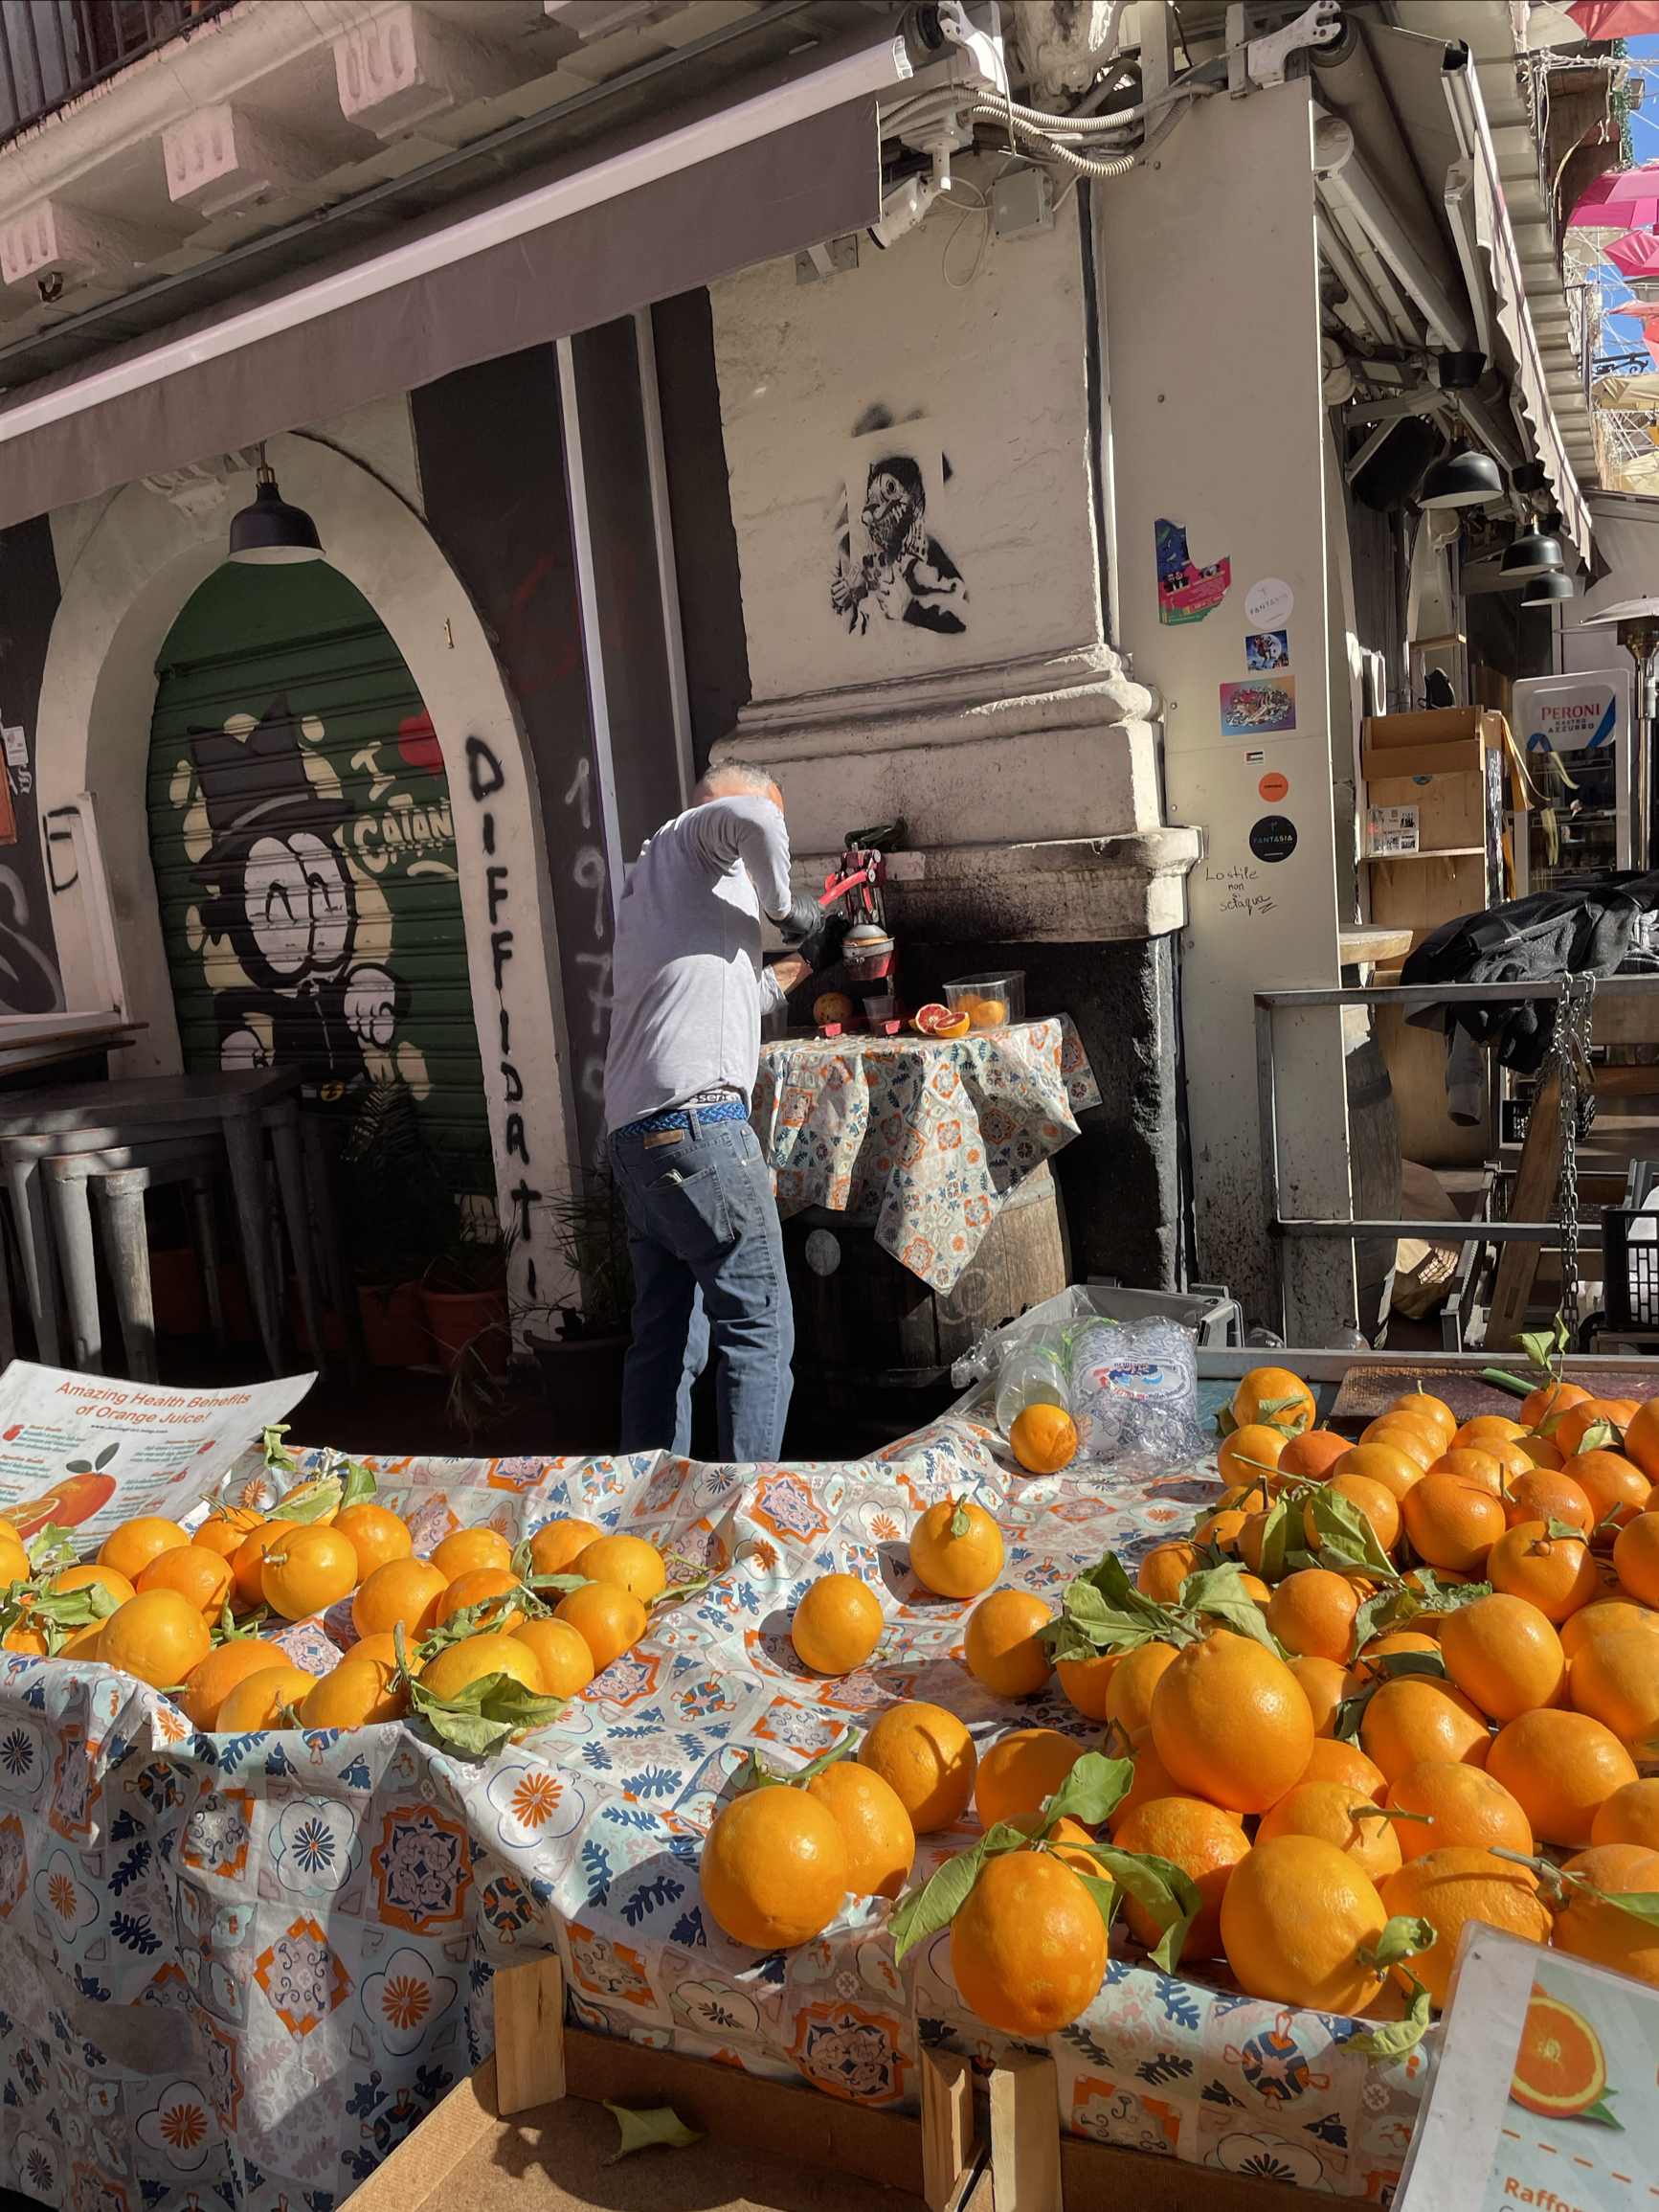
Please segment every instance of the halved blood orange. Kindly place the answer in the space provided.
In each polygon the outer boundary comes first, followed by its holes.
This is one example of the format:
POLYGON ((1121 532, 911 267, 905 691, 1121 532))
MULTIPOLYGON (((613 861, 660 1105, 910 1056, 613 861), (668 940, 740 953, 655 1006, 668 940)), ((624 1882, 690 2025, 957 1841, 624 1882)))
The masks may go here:
POLYGON ((1581 2015, 1534 1982, 1511 2086, 1511 2098, 1526 2109, 1545 2116, 1571 2117, 1599 2103, 1607 2088, 1604 2053, 1594 2028, 1581 2015))
POLYGON ((911 1026, 921 1035, 944 1039, 954 1039, 968 1034, 972 1025, 968 1013, 960 1010, 955 1012, 941 1004, 930 1003, 919 1009, 912 1019, 911 1026))

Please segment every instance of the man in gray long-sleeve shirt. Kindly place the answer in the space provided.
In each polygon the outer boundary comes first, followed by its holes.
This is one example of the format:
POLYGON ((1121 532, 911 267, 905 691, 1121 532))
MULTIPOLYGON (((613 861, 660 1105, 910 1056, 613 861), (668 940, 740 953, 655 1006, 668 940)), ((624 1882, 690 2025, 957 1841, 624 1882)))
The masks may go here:
POLYGON ((781 796, 766 771, 728 762, 699 784, 690 808, 645 842, 619 904, 615 934, 612 1021, 604 1081, 611 1163, 626 1206, 636 1298, 623 1389, 623 1450, 689 1449, 690 1386, 711 1347, 718 1355, 719 1452, 724 1460, 774 1460, 780 1450, 792 1382, 793 1319, 772 1178, 747 1117, 758 1067, 760 1021, 840 940, 810 899, 791 897, 789 846, 781 796), (761 908, 802 951, 767 969, 762 961, 761 908))

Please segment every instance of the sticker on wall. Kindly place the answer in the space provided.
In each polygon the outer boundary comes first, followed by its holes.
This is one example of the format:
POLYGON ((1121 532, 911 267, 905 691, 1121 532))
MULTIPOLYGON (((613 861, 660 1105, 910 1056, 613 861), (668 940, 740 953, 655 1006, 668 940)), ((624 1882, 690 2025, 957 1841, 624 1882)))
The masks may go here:
POLYGON ((1222 603, 1231 584, 1230 560, 1225 557, 1204 568, 1196 567, 1189 555, 1186 527, 1160 517, 1155 521, 1159 621, 1166 625, 1200 621, 1222 603))
POLYGON ((1289 583, 1279 577, 1263 577, 1249 587, 1244 602, 1245 619, 1253 629, 1265 631, 1280 628, 1287 622, 1294 608, 1294 595, 1289 583))
POLYGON ((1249 847, 1257 859, 1269 864, 1279 863, 1289 858, 1295 848, 1297 842, 1297 830, 1289 818, 1275 814, 1262 817, 1251 827, 1248 837, 1249 847))
POLYGON ((1269 803, 1281 802, 1288 795, 1289 787, 1289 780, 1282 773, 1270 772, 1261 778, 1258 786, 1259 797, 1269 803))
POLYGON ((1289 662, 1288 630, 1274 630, 1247 634, 1245 638, 1245 666, 1252 671, 1270 670, 1288 666, 1289 662))
POLYGON ((1261 748, 1247 749, 1244 756, 1246 765, 1258 765, 1264 763, 1266 759, 1266 750, 1261 748))
POLYGON ((969 592, 960 571, 933 530, 941 527, 953 471, 948 458, 934 445, 908 438, 901 425, 860 440, 848 467, 838 523, 837 559, 829 589, 832 609, 852 636, 889 622, 953 636, 967 631, 969 592))
POLYGON ((1294 678, 1287 673, 1274 681, 1227 682, 1219 686, 1222 735, 1248 735, 1293 731, 1296 727, 1294 678))

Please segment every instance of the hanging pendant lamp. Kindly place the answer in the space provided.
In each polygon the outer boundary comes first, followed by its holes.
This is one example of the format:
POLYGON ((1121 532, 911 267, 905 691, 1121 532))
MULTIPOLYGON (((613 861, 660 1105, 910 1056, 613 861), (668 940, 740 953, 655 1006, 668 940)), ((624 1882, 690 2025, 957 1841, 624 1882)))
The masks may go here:
POLYGON ((275 474, 265 461, 265 447, 261 440, 254 502, 232 518, 229 534, 229 559, 250 565, 277 565, 322 559, 324 553, 316 525, 309 513, 281 500, 275 474))
POLYGON ((1416 503, 1424 510, 1452 509, 1482 505, 1502 497, 1504 489, 1503 476, 1492 457, 1473 447, 1459 446, 1431 467, 1422 485, 1416 503))
POLYGON ((1521 602, 1523 609, 1540 608, 1576 597, 1573 581, 1569 574, 1563 570, 1544 572, 1536 576, 1527 584, 1521 602))
POLYGON ((1563 572, 1565 565, 1561 545, 1558 537, 1544 534, 1535 523, 1513 540, 1502 556, 1499 572, 1507 584, 1518 584, 1548 574, 1563 572))

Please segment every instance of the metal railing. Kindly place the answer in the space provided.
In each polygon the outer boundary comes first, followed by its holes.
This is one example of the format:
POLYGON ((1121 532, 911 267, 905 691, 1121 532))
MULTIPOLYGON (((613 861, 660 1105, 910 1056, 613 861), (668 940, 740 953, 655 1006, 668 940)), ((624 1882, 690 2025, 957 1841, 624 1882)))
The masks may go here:
POLYGON ((235 0, 0 0, 0 144, 139 57, 234 4, 235 0))

